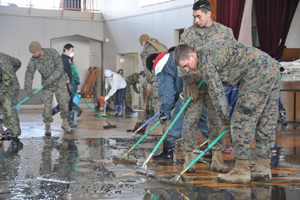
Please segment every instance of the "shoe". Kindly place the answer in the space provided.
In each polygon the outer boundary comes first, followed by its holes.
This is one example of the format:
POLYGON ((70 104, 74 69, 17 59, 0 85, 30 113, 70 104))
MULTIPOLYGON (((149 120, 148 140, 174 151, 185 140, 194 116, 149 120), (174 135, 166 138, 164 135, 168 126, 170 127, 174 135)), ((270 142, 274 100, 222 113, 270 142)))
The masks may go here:
POLYGON ((173 153, 175 148, 176 142, 176 138, 171 136, 167 136, 164 141, 163 144, 163 151, 158 154, 154 156, 153 157, 154 160, 173 160, 173 155, 174 157, 173 153))
MULTIPOLYGON (((195 156, 193 152, 186 152, 185 155, 185 161, 183 167, 185 170, 191 162, 195 159, 195 156)), ((195 165, 194 165, 190 167, 186 172, 189 173, 195 173, 195 165)))
POLYGON ((12 150, 22 150, 23 148, 23 144, 19 139, 18 137, 12 137, 10 145, 9 149, 10 147, 11 149, 12 150))
POLYGON ((224 164, 220 154, 221 154, 221 151, 216 151, 214 150, 213 152, 212 161, 210 169, 213 171, 219 172, 226 173, 229 171, 228 167, 224 164))
POLYGON ((249 160, 246 160, 236 159, 235 167, 229 172, 225 174, 219 174, 217 177, 217 181, 220 182, 232 183, 239 184, 246 184, 250 183, 251 179, 251 176, 249 164, 249 160))
POLYGON ((125 114, 128 115, 134 115, 136 112, 131 109, 133 108, 129 107, 126 107, 125 114))
POLYGON ((45 125, 45 136, 51 136, 51 126, 50 122, 46 122, 45 125))
MULTIPOLYGON (((203 157, 210 158, 212 158, 212 150, 210 149, 207 151, 206 151, 203 157)), ((194 152, 192 153, 196 154, 200 154, 205 150, 196 149, 192 151, 194 152)))
POLYGON ((115 105, 116 111, 114 114, 114 117, 118 117, 118 115, 120 111, 120 106, 119 105, 115 105))
POLYGON ((251 171, 251 179, 252 181, 256 181, 269 182, 270 181, 272 177, 270 163, 271 163, 271 159, 267 158, 258 157, 258 159, 257 163, 253 169, 251 171))
POLYGON ((60 113, 60 108, 58 104, 56 107, 52 108, 52 116, 58 113, 59 111, 60 113))
POLYGON ((62 120, 64 121, 63 122, 61 128, 62 128, 67 132, 69 133, 73 131, 72 130, 70 126, 67 118, 66 118, 62 120))
POLYGON ((70 117, 68 120, 68 122, 71 128, 72 127, 76 127, 76 124, 73 123, 70 117))

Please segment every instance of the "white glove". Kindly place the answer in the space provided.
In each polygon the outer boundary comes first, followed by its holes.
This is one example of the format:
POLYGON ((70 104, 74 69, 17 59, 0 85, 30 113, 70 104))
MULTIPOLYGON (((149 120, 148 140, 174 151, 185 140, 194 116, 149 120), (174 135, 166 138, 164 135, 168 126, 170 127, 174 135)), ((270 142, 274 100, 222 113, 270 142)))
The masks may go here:
POLYGON ((107 101, 109 99, 108 95, 107 97, 106 95, 104 100, 107 101))

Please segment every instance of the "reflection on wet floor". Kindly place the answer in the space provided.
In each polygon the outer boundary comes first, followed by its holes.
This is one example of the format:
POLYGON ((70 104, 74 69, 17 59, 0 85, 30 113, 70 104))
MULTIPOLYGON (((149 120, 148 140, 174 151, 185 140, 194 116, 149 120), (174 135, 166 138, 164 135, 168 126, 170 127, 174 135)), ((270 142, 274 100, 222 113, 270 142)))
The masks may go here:
MULTIPOLYGON (((272 172, 273 178, 270 183, 252 182, 248 185, 226 184, 216 182, 217 173, 209 170, 210 158, 204 158, 205 163, 201 162, 196 162, 196 173, 184 174, 185 183, 181 184, 168 184, 164 180, 168 180, 180 172, 183 166, 183 153, 178 142, 173 163, 149 160, 148 169, 156 172, 156 177, 149 177, 136 173, 136 166, 141 166, 160 138, 159 133, 155 132, 143 140, 130 154, 130 160, 136 160, 137 164, 129 164, 122 160, 114 160, 113 155, 121 159, 131 146, 137 142, 139 137, 134 137, 126 130, 133 127, 140 118, 110 118, 110 122, 117 125, 117 129, 104 130, 102 121, 92 113, 85 110, 73 134, 64 134, 60 127, 60 117, 55 118, 53 137, 47 138, 43 137, 44 128, 41 119, 40 113, 23 111, 20 115, 22 132, 23 150, 16 152, 7 152, 9 142, 5 141, 0 145, 0 199, 150 199, 180 199, 239 200, 258 199, 275 200, 284 199, 288 200, 299 199, 300 193, 300 137, 298 129, 278 131, 276 141, 278 148, 272 159, 272 172)), ((234 164, 232 154, 223 154, 222 157, 231 169, 234 164)), ((225 135, 227 147, 230 144, 229 137, 225 135)), ((205 140, 199 136, 199 144, 205 140)), ((256 161, 254 151, 252 164, 256 161)), ((152 122, 147 130, 154 124, 152 122)))

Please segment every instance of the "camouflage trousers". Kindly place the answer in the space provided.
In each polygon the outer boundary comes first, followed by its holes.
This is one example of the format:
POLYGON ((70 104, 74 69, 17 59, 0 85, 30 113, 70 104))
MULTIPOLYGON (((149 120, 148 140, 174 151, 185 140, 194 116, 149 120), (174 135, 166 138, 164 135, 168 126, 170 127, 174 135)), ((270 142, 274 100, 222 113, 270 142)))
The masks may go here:
POLYGON ((56 91, 52 91, 45 89, 42 90, 42 102, 44 105, 43 114, 44 122, 51 122, 53 121, 52 114, 52 102, 54 94, 55 94, 57 101, 60 107, 60 114, 62 119, 69 118, 69 114, 68 105, 70 97, 66 84, 64 84, 63 88, 58 87, 56 91))
POLYGON ((132 100, 131 89, 130 85, 127 85, 125 93, 125 107, 127 108, 128 107, 132 107, 132 100))
POLYGON ((158 83, 155 77, 155 81, 152 84, 152 92, 151 90, 152 96, 152 105, 154 109, 155 114, 156 113, 160 111, 160 108, 161 102, 158 97, 158 83))
POLYGON ((233 157, 240 159, 250 159, 251 151, 251 145, 254 138, 256 142, 256 153, 258 157, 271 158, 273 145, 274 147, 276 129, 277 125, 279 92, 279 76, 277 72, 275 76, 271 76, 264 79, 260 77, 249 78, 249 81, 256 83, 260 83, 262 85, 253 90, 250 84, 246 83, 240 85, 239 89, 240 95, 237 101, 231 120, 231 133, 233 145, 233 157), (265 81, 261 83, 263 79, 265 81))
POLYGON ((13 132, 13 136, 17 138, 20 134, 21 136, 21 131, 19 121, 19 117, 18 117, 16 109, 13 109, 12 100, 11 94, 10 96, 9 93, 1 92, 0 97, 0 109, 3 115, 4 125, 5 127, 13 132))
MULTIPOLYGON (((190 152, 194 150, 197 146, 197 142, 196 135, 199 129, 198 126, 199 121, 202 115, 203 106, 205 106, 207 113, 207 123, 209 130, 209 135, 208 139, 210 143, 216 139, 220 133, 220 130, 222 125, 221 121, 216 112, 213 105, 211 100, 206 90, 205 92, 202 90, 197 100, 193 101, 193 99, 186 108, 184 115, 184 121, 183 125, 182 136, 184 143, 183 148, 186 152, 190 152)), ((211 148, 214 150, 223 150, 223 139, 221 139, 211 148)))

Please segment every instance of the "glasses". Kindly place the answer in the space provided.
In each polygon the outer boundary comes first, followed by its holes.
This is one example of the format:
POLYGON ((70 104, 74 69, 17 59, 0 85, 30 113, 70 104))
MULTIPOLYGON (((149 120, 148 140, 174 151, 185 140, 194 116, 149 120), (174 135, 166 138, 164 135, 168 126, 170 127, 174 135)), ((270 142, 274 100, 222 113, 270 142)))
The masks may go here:
POLYGON ((193 6, 193 10, 197 10, 205 8, 204 9, 210 10, 206 5, 202 4, 201 5, 197 6, 199 5, 195 6, 193 6))

